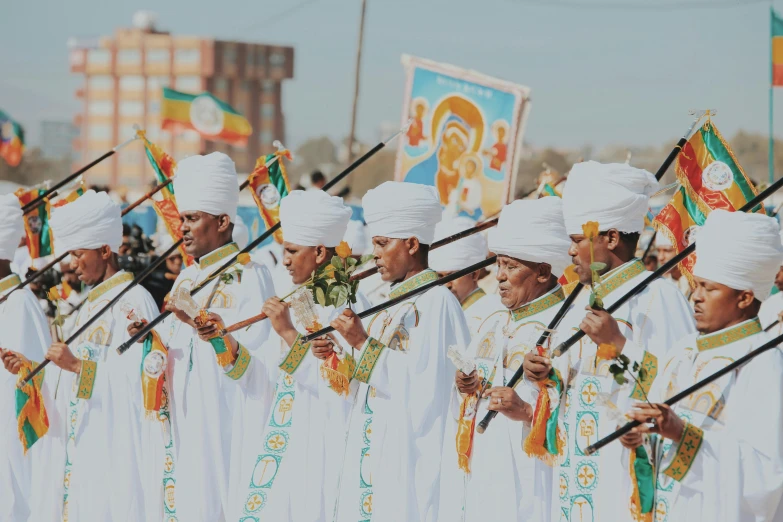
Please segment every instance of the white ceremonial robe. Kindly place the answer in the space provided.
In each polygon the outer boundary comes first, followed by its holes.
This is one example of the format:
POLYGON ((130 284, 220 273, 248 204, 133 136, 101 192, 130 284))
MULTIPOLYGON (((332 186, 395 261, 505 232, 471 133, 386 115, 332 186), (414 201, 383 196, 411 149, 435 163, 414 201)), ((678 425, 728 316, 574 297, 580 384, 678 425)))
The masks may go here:
MULTIPOLYGON (((40 453, 40 448, 46 444, 40 440, 31 448, 26 457, 18 434, 15 396, 17 376, 0 369, 0 445, 0 491, 3 491, 0 507, 0 522, 22 522, 28 519, 30 513, 32 462, 40 453)), ((27 287, 13 293, 0 307, 0 348, 17 352, 36 363, 41 362, 51 342, 46 319, 39 307, 36 298, 27 287)), ((15 273, 0 280, 0 299, 8 294, 22 281, 15 273)))
POLYGON ((488 294, 483 290, 479 288, 469 295, 461 304, 472 339, 476 334, 486 318, 498 311, 504 311, 506 310, 497 294, 488 294))
MULTIPOLYGON (((604 394, 624 412, 633 401, 643 398, 641 392, 631 379, 621 388, 608 371, 612 361, 596 359, 597 346, 586 335, 561 357, 553 359, 553 364, 567 384, 567 391, 562 399, 560 409, 561 427, 568 438, 563 462, 555 468, 555 482, 552 515, 552 521, 593 522, 633 520, 628 505, 633 491, 629 472, 627 452, 620 444, 608 445, 592 456, 584 455, 583 449, 614 431, 617 426, 606 406, 599 403, 598 393, 604 394)), ((689 305, 678 289, 669 282, 658 279, 612 314, 627 340, 622 351, 632 362, 639 362, 648 372, 642 384, 643 390, 648 392, 661 361, 677 340, 695 330, 689 305)), ((605 308, 609 306, 650 274, 639 259, 634 259, 603 276, 600 292, 605 308)), ((586 287, 560 325, 553 347, 577 331, 586 313, 590 290, 586 287)))
MULTIPOLYGON (((783 312, 783 292, 778 292, 762 302, 762 305, 758 316, 762 326, 765 329, 777 321, 780 313, 783 312)), ((779 322, 768 331, 775 336, 783 334, 783 322, 779 322)))
MULTIPOLYGON (((673 410, 688 423, 681 443, 675 444, 669 439, 659 439, 658 451, 663 457, 658 467, 658 486, 654 511, 656 522, 676 521, 745 522, 783 521, 783 509, 779 506, 783 486, 783 354, 776 348, 759 356, 737 370, 713 382, 676 404, 673 410)), ((756 318, 708 335, 689 335, 679 341, 657 377, 650 394, 651 402, 660 403, 718 371, 771 339, 756 318)))
MULTIPOLYGON (((86 521, 134 522, 144 519, 145 493, 141 468, 144 451, 141 435, 142 406, 140 389, 141 375, 141 349, 120 356, 115 350, 130 337, 127 331, 129 321, 121 309, 126 302, 143 317, 154 318, 158 313, 154 300, 144 288, 136 286, 108 311, 104 313, 71 344, 74 354, 83 361, 80 373, 71 377, 72 384, 66 418, 69 418, 63 487, 63 520, 86 521)), ((122 270, 90 291, 87 301, 79 311, 75 325, 76 329, 100 311, 134 279, 132 274, 122 270)), ((69 390, 60 382, 58 394, 68 395, 69 390)), ((58 473, 63 469, 52 467, 52 473, 58 473)))
MULTIPOLYGON (((450 345, 466 346, 469 342, 469 332, 457 300, 446 288, 438 287, 402 302, 364 321, 369 338, 358 354, 352 393, 353 402, 339 484, 338 503, 335 509, 335 521, 354 522, 358 520, 422 522, 440 521, 438 513, 445 424, 450 415, 449 404, 456 369, 446 356, 450 345)), ((401 295, 438 278, 434 271, 428 269, 406 280, 392 289, 391 298, 401 295)))
MULTIPOLYGON (((552 468, 535 457, 528 456, 523 449, 523 443, 529 432, 529 423, 511 421, 502 414, 496 416, 484 434, 475 433, 475 428, 488 412, 486 400, 481 400, 475 413, 475 396, 465 397, 454 387, 452 394, 453 421, 447 425, 439 515, 441 520, 475 522, 488 520, 528 522, 544 522, 550 519, 552 488, 552 468), (459 441, 461 408, 464 400, 468 400, 461 430, 474 429, 472 447, 468 464, 470 472, 466 473, 459 464, 459 441), (471 418, 475 419, 471 429, 467 424, 471 418)), ((535 349, 536 343, 566 298, 560 285, 545 295, 513 311, 503 309, 485 317, 481 329, 474 335, 465 355, 475 360, 482 385, 489 380, 485 388, 505 386, 522 363, 526 354, 535 349)), ((516 390, 521 399, 535 407, 535 396, 521 383, 516 390)))
MULTIPOLYGON (((237 394, 244 399, 240 415, 235 415, 233 447, 230 486, 232 499, 229 519, 248 521, 273 520, 277 522, 324 522, 332 518, 348 419, 352 403, 332 389, 321 371, 321 361, 314 356, 307 345, 297 342, 290 348, 275 332, 251 360, 244 375, 232 375, 245 393, 237 394)), ((344 310, 316 305, 319 325, 326 326, 344 310)), ((352 309, 358 313, 370 306, 360 292, 352 309)), ((295 325, 300 333, 307 334, 306 326, 292 314, 295 325)), ((350 353, 351 348, 339 334, 334 334, 340 345, 350 353)))
MULTIPOLYGON (((181 322, 172 313, 158 330, 168 349, 167 376, 174 427, 176 498, 176 510, 179 520, 190 522, 219 522, 224 520, 227 509, 229 464, 235 382, 225 377, 223 368, 218 365, 214 349, 210 343, 201 340, 194 328, 181 322)), ((268 269, 252 262, 246 265, 236 264, 211 282, 193 298, 204 308, 215 285, 220 284, 208 309, 219 315, 226 326, 259 314, 266 299, 274 295, 273 284, 268 269)), ((196 287, 240 251, 235 243, 230 243, 204 256, 181 272, 175 282, 173 291, 180 287, 191 289, 196 287)), ((233 333, 235 339, 251 353, 255 352, 269 336, 271 328, 268 321, 262 321, 250 327, 233 333)))

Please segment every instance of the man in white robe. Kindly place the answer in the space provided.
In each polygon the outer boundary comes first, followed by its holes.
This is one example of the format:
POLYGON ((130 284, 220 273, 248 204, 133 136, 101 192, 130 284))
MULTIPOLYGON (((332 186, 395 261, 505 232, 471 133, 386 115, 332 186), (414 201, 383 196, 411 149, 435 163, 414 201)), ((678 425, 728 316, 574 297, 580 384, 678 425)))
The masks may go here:
MULTIPOLYGON (((0 196, 0 298, 7 298, 0 306, 0 356, 5 360, 20 354, 28 360, 40 362, 51 343, 47 322, 35 297, 28 288, 14 290, 22 282, 18 274, 12 272, 11 268, 19 238, 23 233, 23 218, 18 199, 12 194, 0 196)), ((44 443, 40 442, 33 446, 25 457, 18 433, 15 394, 17 379, 12 373, 0 372, 0 453, 0 491, 4 491, 0 505, 0 522, 27 521, 30 514, 32 459, 37 457, 44 443)))
MULTIPOLYGON (((173 479, 176 483, 176 513, 179 520, 191 522, 212 522, 224 520, 228 511, 228 482, 235 383, 224 375, 226 366, 236 363, 235 354, 225 350, 225 343, 202 340, 194 322, 169 299, 166 309, 173 312, 157 329, 168 350, 167 380, 171 391, 175 454, 173 479)), ((206 156, 192 156, 179 163, 174 184, 186 252, 197 261, 182 271, 175 281, 172 294, 179 288, 191 290, 207 280, 240 251, 231 236, 239 198, 236 170, 233 161, 224 154, 216 152, 206 156)), ((240 259, 218 277, 214 277, 193 299, 211 314, 203 327, 214 327, 219 320, 225 327, 260 313, 264 301, 274 293, 269 270, 247 259, 240 259)), ((255 352, 269 336, 269 322, 263 321, 230 336, 250 353, 255 352)))
POLYGON ((556 197, 536 200, 518 200, 503 208, 497 227, 489 232, 489 248, 498 255, 497 276, 503 310, 486 317, 473 337, 465 355, 477 364, 477 370, 467 376, 458 370, 452 404, 455 421, 448 426, 443 467, 440 520, 484 521, 491 520, 544 522, 549 520, 552 489, 552 466, 526 454, 523 448, 532 420, 535 401, 524 385, 512 390, 507 384, 527 353, 536 348, 536 343, 564 302, 565 295, 557 280, 571 260, 568 254, 570 242, 563 223, 561 200, 556 197), (488 413, 488 408, 502 412, 483 434, 474 433, 476 425, 488 413), (488 400, 477 397, 482 391, 488 400))
MULTIPOLYGON (((300 335, 310 333, 333 320, 346 307, 324 306, 313 301, 311 313, 304 315, 297 304, 288 306, 276 297, 268 300, 263 307, 275 332, 258 352, 251 357, 243 373, 230 373, 243 390, 241 414, 235 414, 231 480, 232 501, 229 519, 253 521, 264 520, 307 522, 325 522, 332 517, 351 403, 347 399, 351 375, 335 353, 334 341, 327 338, 304 344, 300 335)), ((346 231, 351 212, 339 197, 333 197, 322 191, 293 191, 281 201, 280 212, 284 241, 282 264, 287 270, 293 285, 286 295, 308 281, 315 270, 331 262, 335 255, 347 256, 350 250, 335 252, 346 231)), ((360 312, 369 306, 360 293, 351 309, 360 312)), ((349 346, 337 335, 337 344, 345 349, 349 346)))
MULTIPOLYGON (((710 383, 674 405, 637 403, 629 416, 644 424, 634 429, 634 433, 656 433, 657 453, 661 453, 655 502, 655 520, 748 522, 781 521, 783 517, 780 501, 783 490, 783 379, 783 355, 777 347, 752 360, 737 370, 710 383)), ((773 336, 763 331, 757 315, 762 301, 766 299, 783 258, 783 248, 778 239, 779 226, 775 220, 763 215, 715 210, 708 217, 696 240, 694 315, 698 332, 679 340, 664 363, 650 393, 650 401, 660 403, 720 370, 770 340, 773 336)))
MULTIPOLYGON (((584 448, 613 431, 617 424, 605 399, 622 408, 648 391, 662 359, 676 340, 694 330, 688 302, 670 282, 659 279, 631 299, 610 316, 607 312, 589 307, 592 262, 604 264, 597 271, 602 279, 594 291, 606 308, 650 275, 641 260, 634 258, 639 235, 643 228, 650 197, 657 189, 658 183, 650 173, 624 164, 605 164, 589 161, 574 165, 566 183, 563 196, 564 222, 572 243, 569 251, 581 283, 586 286, 558 328, 557 343, 562 342, 579 329, 588 334, 552 363, 567 384, 567 390, 560 408, 561 427, 567 438, 561 463, 556 467, 552 521, 569 520, 573 522, 634 520, 630 506, 634 488, 621 445, 610 445, 591 457, 584 454, 584 448), (596 358, 599 344, 610 344, 633 362, 638 362, 646 371, 646 377, 636 386, 633 381, 619 386, 608 369, 613 361, 596 358), (590 241, 582 226, 589 222, 597 222, 598 234, 590 241)), ((547 377, 551 368, 549 359, 530 353, 525 358, 525 377, 535 383, 547 377)))
MULTIPOLYGON (((447 348, 452 345, 468 345, 470 337, 459 303, 446 288, 437 287, 401 302, 361 322, 353 312, 347 310, 331 323, 355 351, 353 405, 339 483, 338 501, 334 520, 344 522, 360 520, 421 522, 440 520, 438 513, 445 423, 449 417, 449 404, 455 368, 447 358, 447 348)), ((435 225, 441 220, 440 198, 433 187, 409 183, 387 182, 364 195, 362 204, 374 247, 373 253, 382 278, 393 283, 391 298, 401 296, 438 278, 427 266, 427 246, 433 242, 435 225)))
MULTIPOLYGON (((477 285, 483 271, 477 271, 460 278, 445 285, 454 295, 458 299, 465 314, 471 335, 474 336, 486 317, 495 312, 504 309, 497 294, 488 294, 477 285)), ((429 265, 440 277, 444 277, 488 258, 487 240, 480 232, 433 250, 429 256, 429 265)), ((472 228, 476 226, 476 222, 469 217, 448 217, 444 214, 444 218, 435 228, 435 241, 437 241, 472 228)))
MULTIPOLYGON (((769 332, 778 335, 783 334, 783 297, 783 266, 781 266, 776 274, 774 282, 777 292, 772 295, 763 301, 759 314, 759 319, 763 328, 771 328, 769 332), (773 322, 777 324, 772 326, 773 322)), ((781 240, 783 240, 783 232, 781 232, 781 240)))

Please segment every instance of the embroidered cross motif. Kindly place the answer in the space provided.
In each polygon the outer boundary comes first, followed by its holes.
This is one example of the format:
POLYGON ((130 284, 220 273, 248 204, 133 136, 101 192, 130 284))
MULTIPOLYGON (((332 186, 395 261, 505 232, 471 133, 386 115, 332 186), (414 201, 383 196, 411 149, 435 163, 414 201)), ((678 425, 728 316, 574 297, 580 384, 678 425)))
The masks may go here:
POLYGON ((582 482, 584 486, 588 486, 592 482, 595 477, 591 469, 587 466, 583 466, 579 472, 578 477, 582 482))
POLYGON ((582 393, 585 404, 593 404, 594 400, 597 395, 597 391, 592 383, 588 383, 583 390, 582 393))
POLYGON ((364 509, 367 513, 372 513, 372 495, 369 495, 364 501, 363 505, 364 509))
POLYGON ((276 435, 270 439, 268 443, 271 448, 274 449, 278 449, 282 448, 285 444, 285 441, 283 437, 279 435, 276 435))
POLYGON ((248 499, 247 504, 247 509, 250 511, 254 511, 258 509, 262 504, 263 500, 260 495, 254 494, 248 499))

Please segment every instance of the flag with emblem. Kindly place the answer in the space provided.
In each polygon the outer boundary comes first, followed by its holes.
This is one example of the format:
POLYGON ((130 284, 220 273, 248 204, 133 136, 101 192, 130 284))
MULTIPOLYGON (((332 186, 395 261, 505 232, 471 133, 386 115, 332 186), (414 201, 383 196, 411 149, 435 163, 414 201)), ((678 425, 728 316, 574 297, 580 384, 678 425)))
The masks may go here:
MULTIPOLYGON (((52 231, 49 225, 49 220, 51 208, 50 203, 47 198, 44 203, 24 215, 24 225, 28 248, 32 259, 36 259, 50 255, 54 252, 52 231)), ((15 193, 22 207, 31 202, 47 191, 43 188, 25 189, 20 187, 15 193)))
POLYGON ((11 118, 8 114, 0 109, 0 156, 6 161, 8 165, 14 167, 19 165, 24 151, 24 132, 22 126, 11 118))
MULTIPOLYGON (((282 158, 292 159, 290 152, 286 150, 280 150, 274 153, 258 158, 255 167, 248 180, 254 198, 267 229, 272 227, 279 222, 279 209, 281 200, 291 191, 284 163, 282 158)), ((282 244, 283 240, 282 229, 278 229, 274 234, 275 241, 282 244)))
MULTIPOLYGON (((729 146, 712 121, 708 119, 706 123, 692 136, 682 149, 677 157, 675 168, 676 174, 680 187, 669 202, 654 219, 653 224, 657 232, 667 235, 674 247, 676 254, 680 252, 695 240, 699 229, 704 223, 710 212, 715 209, 737 211, 757 195, 757 190, 744 172, 729 146)), ((695 254, 692 254, 680 263, 681 271, 692 284, 692 271, 695 264, 695 254)), ((752 211, 763 212, 763 208, 759 206, 752 211)))
POLYGON ((248 120, 230 105, 208 92, 197 94, 185 93, 164 87, 160 111, 162 129, 174 131, 186 129, 194 130, 200 134, 203 138, 214 141, 222 141, 233 145, 246 146, 249 137, 252 133, 252 128, 248 120))
POLYGON ((80 176, 77 182, 77 188, 70 191, 66 196, 59 199, 51 205, 56 208, 57 208, 65 205, 74 201, 84 194, 85 189, 84 184, 83 178, 80 176))
MULTIPOLYGON (((15 391, 15 401, 18 430, 18 435, 23 446, 24 454, 42 437, 46 434, 49 428, 49 422, 41 391, 45 371, 41 371, 29 382, 15 391)), ((24 380, 32 371, 33 363, 26 361, 19 370, 18 375, 19 382, 24 382, 24 380)))

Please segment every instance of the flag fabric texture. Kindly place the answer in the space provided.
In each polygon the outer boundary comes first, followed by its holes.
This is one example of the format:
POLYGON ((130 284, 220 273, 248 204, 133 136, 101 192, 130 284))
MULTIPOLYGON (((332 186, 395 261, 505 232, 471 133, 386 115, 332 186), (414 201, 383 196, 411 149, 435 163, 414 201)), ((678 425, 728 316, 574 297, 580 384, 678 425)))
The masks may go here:
MULTIPOLYGON (((256 163, 255 167, 248 180, 254 198, 267 229, 272 227, 279 222, 280 201, 290 192, 290 187, 283 158, 292 159, 291 153, 285 149, 259 158, 256 163), (278 159, 267 167, 267 163, 276 157, 278 159)), ((276 241, 282 245, 283 239, 282 229, 278 229, 273 235, 276 241)))
MULTIPOLYGON (((670 201, 655 217, 653 224, 657 232, 668 236, 677 254, 695 241, 699 230, 712 210, 719 209, 730 211, 737 211, 757 195, 756 189, 739 164, 730 147, 713 123, 709 120, 690 138, 678 155, 675 166, 676 176, 681 185, 670 201)), ((680 263, 681 271, 691 283, 695 257, 694 253, 680 263)), ((753 209, 754 212, 764 212, 760 206, 753 209)))
MULTIPOLYGON (((36 259, 53 254, 54 248, 53 236, 49 223, 51 208, 50 202, 46 198, 43 203, 33 210, 27 213, 24 217, 24 224, 29 252, 32 259, 36 259)), ((43 188, 36 188, 28 190, 20 187, 15 193, 22 207, 31 202, 47 191, 43 188)))
MULTIPOLYGON (((45 370, 40 372, 29 382, 15 391, 15 399, 19 438, 23 446, 24 454, 42 437, 46 434, 49 428, 49 422, 41 391, 45 370)), ((19 370, 18 377, 21 383, 31 372, 34 364, 27 360, 19 370)))
POLYGON ((773 9, 771 12, 771 43, 772 75, 772 86, 783 86, 783 21, 773 9))
POLYGON ((22 126, 11 118, 8 114, 0 109, 0 156, 6 161, 8 165, 14 167, 19 165, 24 151, 24 132, 22 126))
POLYGON ((247 119, 227 103, 208 92, 197 94, 185 93, 164 87, 160 112, 162 129, 173 131, 188 129, 197 131, 206 139, 225 142, 233 145, 246 146, 249 137, 252 133, 252 128, 247 119))

